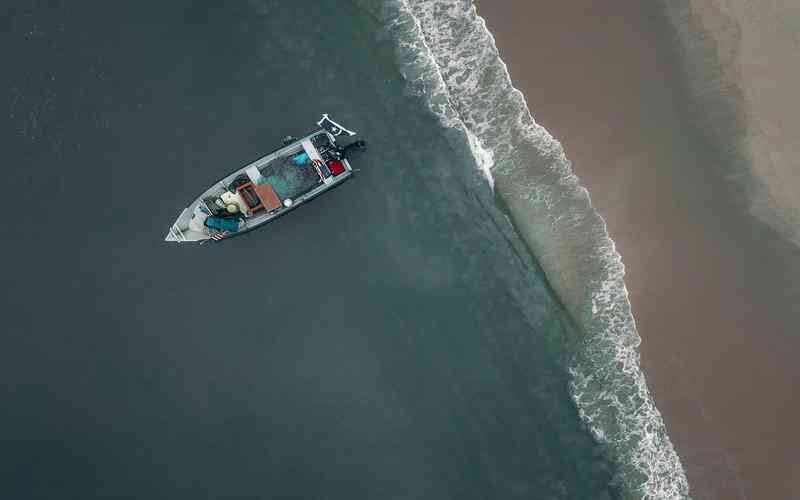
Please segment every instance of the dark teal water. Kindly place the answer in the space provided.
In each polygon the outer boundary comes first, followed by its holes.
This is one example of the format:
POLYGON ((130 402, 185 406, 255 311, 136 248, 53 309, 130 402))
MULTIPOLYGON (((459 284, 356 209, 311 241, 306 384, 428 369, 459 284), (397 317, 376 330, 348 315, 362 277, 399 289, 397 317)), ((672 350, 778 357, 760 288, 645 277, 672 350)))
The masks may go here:
POLYGON ((9 120, 3 122, 6 256, 3 347, 0 351, 3 409, 0 419, 0 495, 4 498, 611 498, 613 468, 583 426, 568 390, 568 341, 561 309, 538 268, 503 217, 469 150, 456 148, 422 96, 411 94, 395 63, 395 41, 385 35, 385 19, 346 2, 293 0, 223 6, 208 2, 111 4, 43 2, 3 8, 2 38, 8 69, 2 77, 9 120), (175 247, 161 242, 170 221, 202 188, 246 161, 278 146, 281 136, 307 131, 325 111, 368 140, 370 151, 352 162, 360 171, 355 179, 261 230, 222 244, 175 247))

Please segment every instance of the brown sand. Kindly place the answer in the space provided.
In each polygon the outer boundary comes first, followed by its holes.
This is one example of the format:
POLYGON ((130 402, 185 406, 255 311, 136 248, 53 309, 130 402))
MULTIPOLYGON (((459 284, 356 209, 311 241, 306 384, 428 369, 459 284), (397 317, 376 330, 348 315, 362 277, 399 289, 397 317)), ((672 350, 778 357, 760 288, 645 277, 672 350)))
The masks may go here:
POLYGON ((478 1, 478 13, 486 19, 517 87, 523 91, 537 121, 559 139, 607 224, 627 267, 626 281, 642 341, 642 361, 651 389, 686 470, 694 498, 800 498, 800 489, 791 479, 800 475, 798 458, 800 406, 794 390, 800 380, 800 337, 800 252, 750 216, 745 203, 722 177, 723 165, 685 124, 689 114, 664 19, 647 3, 639 0, 543 2, 520 0, 478 1))

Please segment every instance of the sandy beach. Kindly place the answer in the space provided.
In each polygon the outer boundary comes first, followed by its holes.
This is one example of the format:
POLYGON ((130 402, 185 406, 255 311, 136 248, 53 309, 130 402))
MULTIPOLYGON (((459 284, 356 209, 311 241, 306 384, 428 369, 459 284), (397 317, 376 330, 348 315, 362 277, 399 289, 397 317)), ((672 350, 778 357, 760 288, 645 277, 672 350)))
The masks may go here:
MULTIPOLYGON (((603 4, 582 0, 544 7, 519 0, 478 3, 478 13, 486 19, 517 88, 523 91, 536 120, 559 139, 605 221, 627 268, 626 282, 641 338, 642 363, 652 391, 688 475, 694 498, 798 498, 800 489, 790 480, 800 469, 795 453, 800 441, 795 425, 800 412, 793 390, 800 379, 798 321, 800 250, 789 242, 793 186, 791 158, 797 144, 790 123, 800 115, 781 112, 781 98, 788 98, 792 78, 776 79, 774 69, 785 61, 765 59, 770 47, 753 43, 748 49, 725 52, 736 62, 736 77, 753 83, 749 88, 721 78, 708 84, 713 74, 692 75, 697 61, 667 22, 686 18, 665 16, 656 7, 632 0, 603 4), (742 166, 728 163, 742 152, 755 175, 742 179, 742 166), (727 105, 741 94, 749 96, 746 112, 727 105), (753 159, 767 149, 772 160, 753 166, 753 159), (779 81, 783 94, 769 91, 769 82, 779 81), (751 74, 773 76, 754 80, 751 74)), ((727 32, 735 15, 747 19, 743 2, 734 2, 724 18, 711 8, 704 11, 705 27, 727 32)), ((734 31, 746 39, 770 27, 764 16, 755 16, 756 21, 734 31)), ((772 22, 780 2, 769 2, 772 22)))

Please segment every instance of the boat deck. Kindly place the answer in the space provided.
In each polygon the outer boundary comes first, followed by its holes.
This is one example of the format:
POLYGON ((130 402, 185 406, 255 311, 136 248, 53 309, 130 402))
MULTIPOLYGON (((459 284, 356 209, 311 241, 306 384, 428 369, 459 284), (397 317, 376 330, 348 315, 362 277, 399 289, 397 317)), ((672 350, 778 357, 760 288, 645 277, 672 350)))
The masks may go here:
POLYGON ((339 156, 334 137, 325 131, 317 131, 268 154, 233 172, 213 185, 183 210, 170 229, 165 240, 181 242, 224 239, 253 229, 304 203, 351 176, 353 171, 346 159, 339 156))
POLYGON ((271 185, 282 201, 288 198, 294 199, 322 184, 322 181, 317 171, 310 162, 304 165, 298 165, 293 162, 291 157, 279 157, 264 167, 259 170, 262 177, 261 183, 271 185))

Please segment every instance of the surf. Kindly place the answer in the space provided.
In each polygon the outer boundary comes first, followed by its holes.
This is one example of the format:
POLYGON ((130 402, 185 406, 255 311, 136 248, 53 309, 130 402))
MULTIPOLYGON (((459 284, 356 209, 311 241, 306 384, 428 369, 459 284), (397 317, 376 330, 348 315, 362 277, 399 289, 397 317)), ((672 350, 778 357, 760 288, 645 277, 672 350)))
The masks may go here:
POLYGON ((683 467, 666 432, 663 419, 650 394, 639 361, 639 338, 624 281, 625 268, 602 218, 593 207, 588 193, 575 175, 560 143, 534 119, 523 94, 513 86, 507 67, 499 55, 494 39, 470 0, 392 0, 384 4, 380 15, 390 38, 394 39, 398 67, 407 81, 408 91, 424 97, 429 107, 445 128, 458 132, 448 137, 471 150, 477 167, 508 212, 516 230, 528 246, 579 331, 579 338, 571 348, 569 367, 571 396, 584 423, 618 465, 618 480, 626 495, 649 498, 687 498, 690 490, 683 467))

